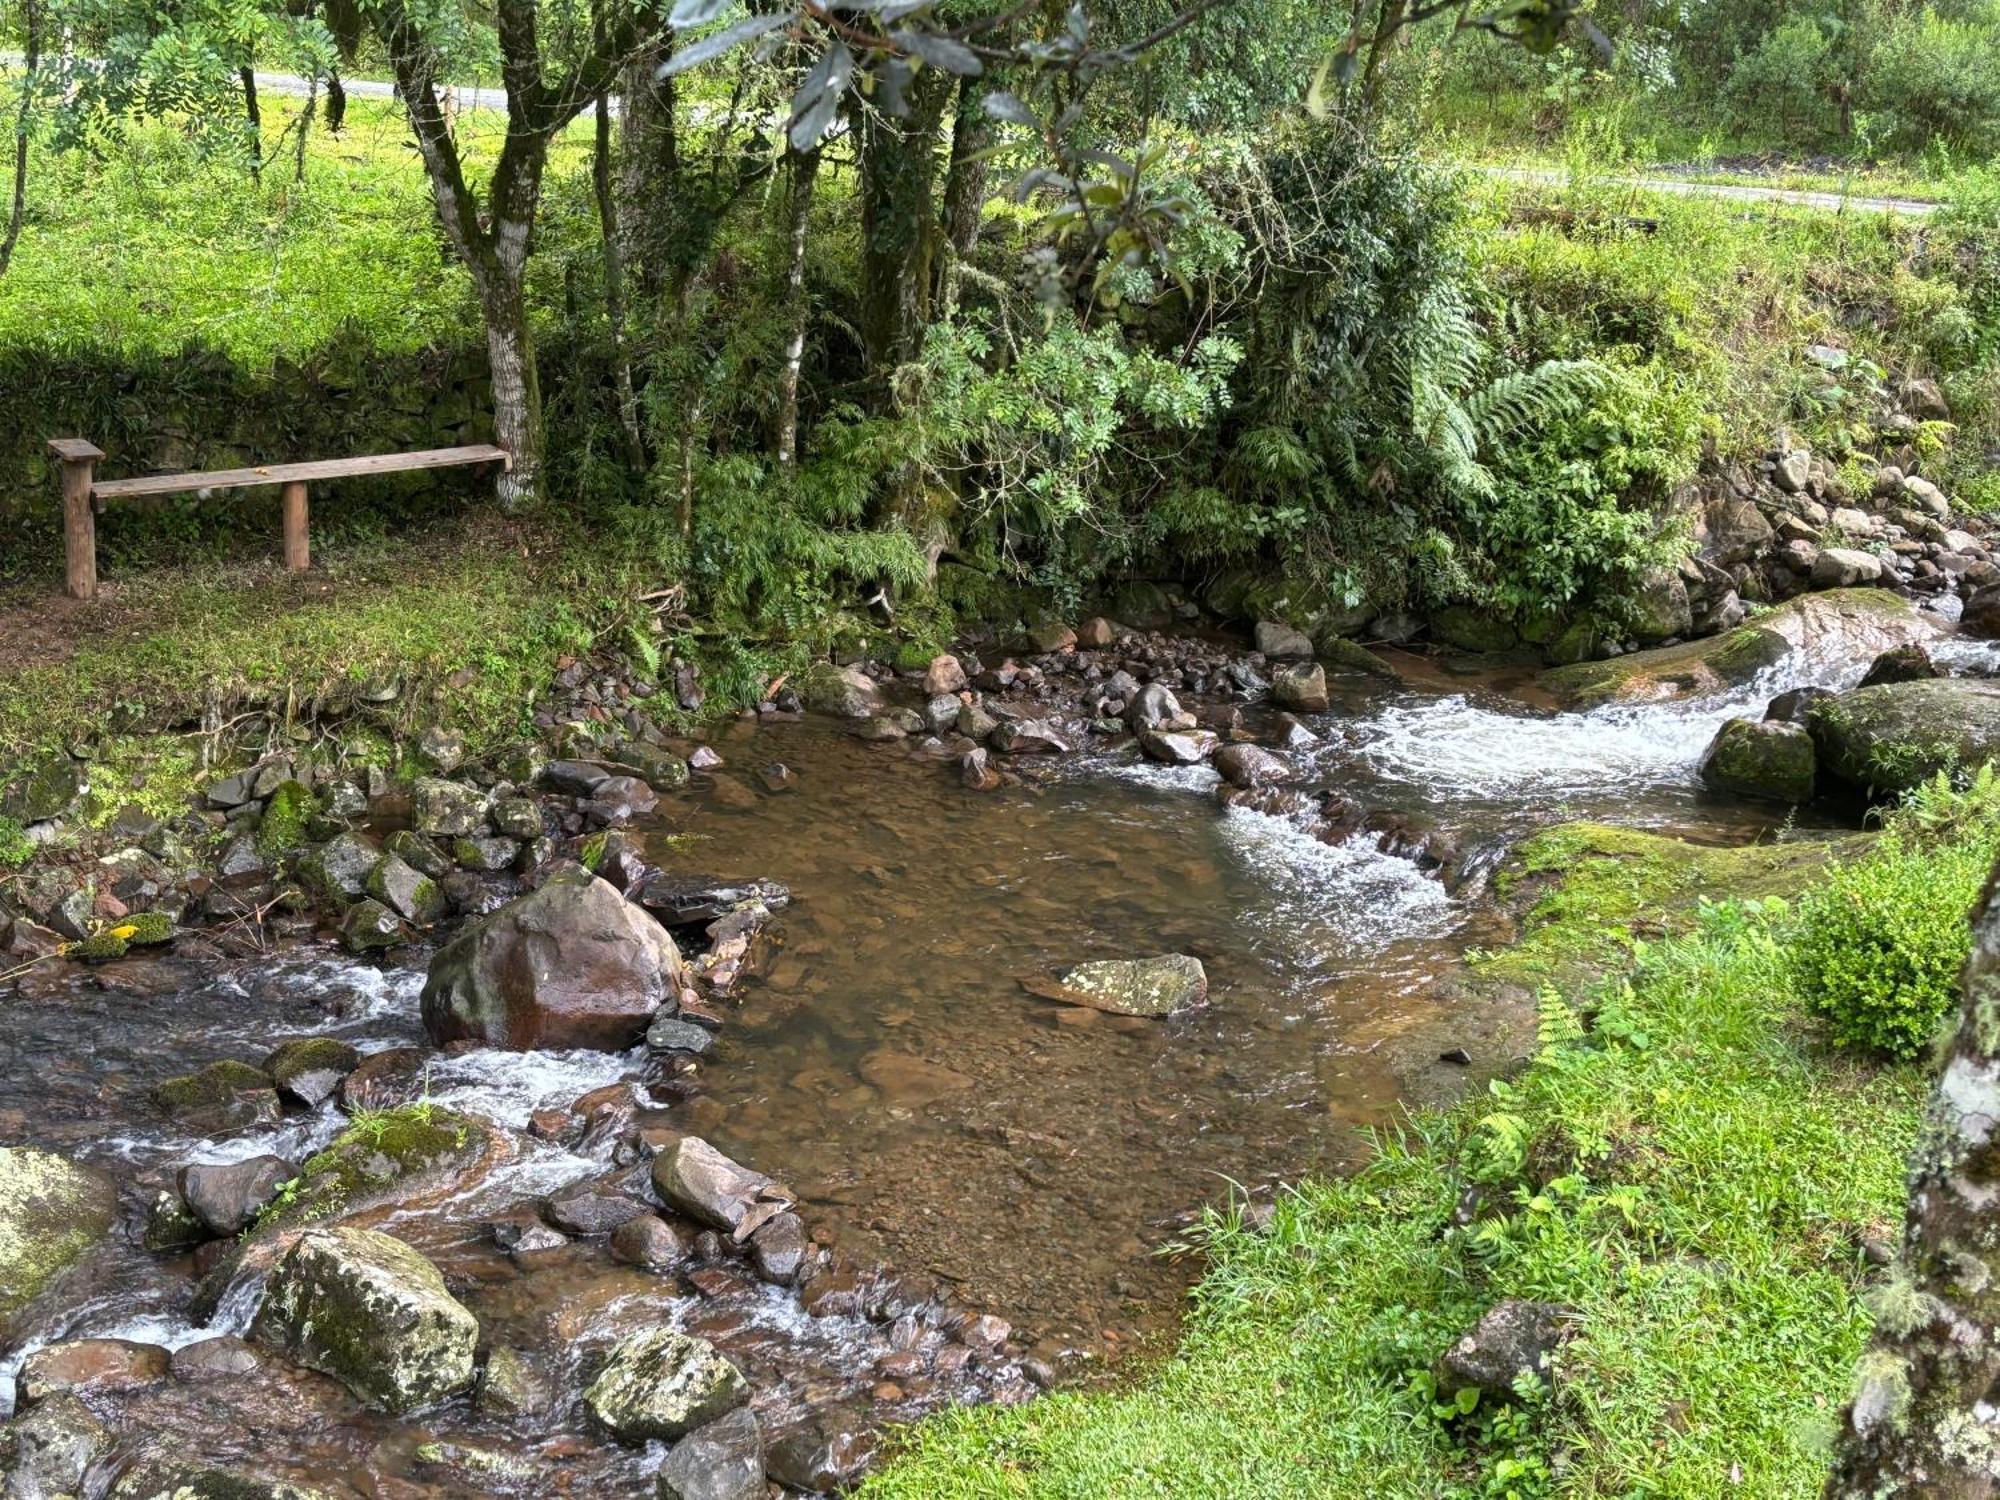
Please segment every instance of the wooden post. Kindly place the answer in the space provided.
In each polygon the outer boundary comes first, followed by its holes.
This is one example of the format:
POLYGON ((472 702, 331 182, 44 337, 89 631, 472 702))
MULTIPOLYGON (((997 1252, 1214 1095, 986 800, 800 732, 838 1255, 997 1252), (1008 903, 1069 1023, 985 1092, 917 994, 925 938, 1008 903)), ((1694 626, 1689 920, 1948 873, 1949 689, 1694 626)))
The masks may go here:
POLYGON ((102 451, 83 438, 51 439, 48 445, 60 461, 65 528, 66 569, 66 591, 71 598, 88 601, 96 596, 97 578, 92 488, 95 462, 105 456, 102 451))
POLYGON ((282 487, 284 558, 287 571, 296 573, 307 571, 310 565, 308 510, 308 485, 302 481, 288 481, 282 487))

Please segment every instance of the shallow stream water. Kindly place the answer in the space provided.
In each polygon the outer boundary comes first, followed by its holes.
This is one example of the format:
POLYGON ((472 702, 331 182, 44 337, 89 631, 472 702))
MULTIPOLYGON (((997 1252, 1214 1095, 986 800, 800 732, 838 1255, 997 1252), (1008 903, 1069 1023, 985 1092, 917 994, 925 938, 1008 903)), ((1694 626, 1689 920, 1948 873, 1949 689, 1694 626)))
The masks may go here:
MULTIPOLYGON (((563 1185, 612 1170, 604 1148, 562 1149, 526 1132, 531 1116, 613 1083, 635 1083, 649 1120, 696 1133, 793 1187, 820 1239, 941 1281, 963 1302, 1007 1319, 1069 1380, 1164 1338, 1191 1268, 1161 1255, 1200 1206, 1351 1166, 1449 1047, 1479 1043, 1437 982, 1497 928, 1473 881, 1457 893, 1364 840, 1330 848, 1285 819, 1216 805, 1211 770, 1163 770, 1121 753, 1027 766, 1022 783, 980 796, 918 749, 864 745, 824 722, 729 729, 714 741, 726 760, 647 829, 655 861, 672 870, 781 880, 793 893, 691 1098, 646 1055, 475 1052, 435 1060, 428 1096, 500 1126, 500 1159, 459 1194, 376 1219, 435 1258, 490 1337, 519 1346, 562 1396, 547 1417, 507 1425, 453 1405, 408 1422, 373 1416, 317 1375, 155 1387, 124 1399, 120 1415, 190 1456, 279 1468, 348 1496, 513 1493, 645 1494, 658 1454, 621 1452, 586 1434, 575 1403, 588 1359, 622 1333, 663 1318, 715 1338, 750 1374, 768 1420, 881 1397, 875 1367, 889 1334, 860 1317, 813 1318, 746 1276, 696 1287, 612 1263, 601 1243, 578 1243, 524 1267, 496 1248, 489 1224, 563 1185), (1025 991, 1019 980, 1090 958, 1195 953, 1211 979, 1208 1007, 1163 1023, 1061 1007, 1025 991), (478 1450, 476 1465, 423 1445, 437 1439, 478 1450), (795 773, 773 794, 758 771, 774 762, 795 773)), ((331 1106, 264 1134, 211 1142, 175 1137, 146 1102, 151 1085, 223 1058, 257 1059, 281 1038, 331 1033, 370 1051, 419 1043, 420 968, 380 968, 311 948, 217 968, 166 957, 79 971, 0 1000, 0 1140, 44 1146, 116 1170, 134 1215, 176 1165, 274 1152, 298 1162, 341 1127, 331 1106)), ((1404 687, 1346 678, 1307 755, 1313 784, 1436 822, 1468 849, 1496 851, 1534 828, 1579 815, 1666 829, 1709 842, 1813 835, 1766 810, 1707 797, 1692 779, 1696 760, 1718 723, 1799 682, 1851 685, 1863 664, 1794 657, 1780 673, 1723 699, 1556 715, 1534 705, 1507 678, 1455 678, 1408 657, 1404 687)), ((114 1251, 28 1342, 113 1335, 170 1345, 247 1326, 251 1299, 231 1298, 207 1327, 189 1322, 190 1266, 131 1247, 114 1251)), ((894 1418, 979 1392, 947 1384, 885 1411, 894 1418)), ((0 1404, 7 1400, 20 1351, 0 1369, 0 1404)))

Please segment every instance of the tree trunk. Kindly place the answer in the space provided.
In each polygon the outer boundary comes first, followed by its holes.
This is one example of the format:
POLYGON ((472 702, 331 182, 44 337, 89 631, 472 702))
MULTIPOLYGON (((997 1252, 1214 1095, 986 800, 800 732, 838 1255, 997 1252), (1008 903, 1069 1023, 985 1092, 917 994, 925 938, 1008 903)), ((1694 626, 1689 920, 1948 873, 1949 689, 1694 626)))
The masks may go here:
POLYGON ((257 87, 253 67, 245 65, 239 71, 249 137, 250 169, 253 180, 261 181, 262 152, 261 115, 257 87))
POLYGON ((41 13, 37 0, 28 0, 24 11, 25 44, 22 92, 16 120, 10 212, 4 237, 0 237, 0 276, 4 276, 18 241, 25 217, 25 199, 29 162, 29 136, 41 42, 41 13))
POLYGON ((993 143, 993 130, 981 105, 981 96, 971 79, 961 79, 958 88, 958 100, 952 135, 950 163, 946 175, 942 216, 944 239, 949 251, 937 295, 946 316, 958 305, 959 262, 970 254, 977 241, 987 189, 989 163, 984 153, 993 143))
POLYGON ((504 272, 488 280, 480 289, 487 339, 496 443, 511 454, 510 468, 497 482, 497 495, 504 508, 514 509, 537 499, 545 441, 543 411, 532 336, 520 275, 508 278, 504 272))
POLYGON ((334 72, 327 77, 327 110, 326 125, 329 132, 337 135, 343 130, 347 98, 344 85, 338 73, 334 72))
POLYGON ((1973 951, 1964 972, 1962 1010, 1912 1165, 1903 1252, 1878 1300, 1876 1332, 1866 1353, 1825 1493, 1826 1500, 1990 1500, 2000 1493, 2000 1234, 1996 1234, 1996 1205, 2000 1205, 2000 901, 1995 900, 1996 871, 1973 917, 1973 951))
POLYGON ((604 292, 608 324, 613 346, 614 376, 620 423, 624 435, 628 462, 636 473, 643 473, 648 466, 636 392, 626 318, 624 250, 613 187, 609 95, 600 94, 596 102, 593 166, 593 186, 599 212, 604 268, 604 292))
POLYGON ((862 230, 862 301, 859 324, 869 369, 885 394, 896 367, 916 357, 930 312, 931 260, 938 231, 933 198, 942 112, 951 83, 935 70, 924 70, 910 89, 908 116, 898 120, 858 100, 850 112, 859 165, 862 230))
POLYGON ((625 265, 630 269, 637 293, 648 305, 657 302, 668 283, 672 222, 678 203, 679 146, 675 119, 675 79, 658 77, 658 71, 671 55, 671 45, 663 44, 644 53, 623 71, 620 155, 616 202, 625 265))
POLYGON ((808 320, 805 273, 812 198, 820 162, 819 149, 790 153, 791 177, 788 207, 788 254, 785 294, 787 329, 776 424, 777 461, 783 470, 796 469, 798 446, 799 388, 808 320))

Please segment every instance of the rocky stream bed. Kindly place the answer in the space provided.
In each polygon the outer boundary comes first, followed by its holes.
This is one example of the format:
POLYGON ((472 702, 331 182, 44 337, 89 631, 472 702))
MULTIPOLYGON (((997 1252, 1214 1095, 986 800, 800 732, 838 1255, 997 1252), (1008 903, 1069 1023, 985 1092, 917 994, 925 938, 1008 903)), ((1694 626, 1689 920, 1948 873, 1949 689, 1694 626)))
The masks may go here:
POLYGON ((424 735, 414 779, 282 747, 214 779, 185 817, 125 816, 12 881, 0 923, 0 1392, 15 1413, 0 1443, 7 1494, 214 1497, 620 1494, 727 1500, 845 1487, 866 1469, 886 1429, 950 1403, 1023 1400, 1164 1343, 1193 1263, 1171 1251, 1203 1206, 1236 1199, 1253 1218, 1283 1184, 1359 1161, 1367 1128, 1518 1061, 1523 1007, 1462 981, 1464 949, 1505 939, 1511 917, 1486 878, 1523 834, 1565 818, 1598 817, 1716 843, 1851 828, 1868 798, 2000 751, 2000 654, 1938 611, 1882 591, 1835 589, 1798 598, 1701 639, 1550 670, 1523 654, 1436 655, 1257 624, 1254 637, 1049 623, 918 665, 831 667, 697 741, 661 734, 611 662, 577 662, 556 685, 540 745, 467 764, 451 735, 424 735))

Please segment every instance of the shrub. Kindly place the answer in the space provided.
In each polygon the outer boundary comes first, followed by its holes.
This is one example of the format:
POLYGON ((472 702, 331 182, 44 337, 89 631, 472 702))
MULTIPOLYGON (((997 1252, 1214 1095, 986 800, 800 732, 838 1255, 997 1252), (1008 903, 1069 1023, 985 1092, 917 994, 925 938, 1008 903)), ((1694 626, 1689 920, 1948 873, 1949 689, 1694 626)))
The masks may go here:
POLYGON ((1978 148, 2000 129, 2000 8, 1989 3, 1972 7, 1969 14, 1949 17, 1929 8, 1911 12, 1892 19, 1870 57, 1868 93, 1891 124, 1898 139, 1906 145, 1920 146, 1936 136, 1978 148))
POLYGON ((1877 844, 1857 859, 1831 867, 1827 879, 1800 901, 1788 951, 1793 984, 1810 1008, 1827 1019, 1840 1041, 1906 1059, 1924 1052, 1955 1003, 1958 975, 1971 946, 1968 917, 2000 847, 1999 787, 1989 768, 1964 792, 1954 792, 1942 777, 1918 791, 1895 815, 1877 844))

